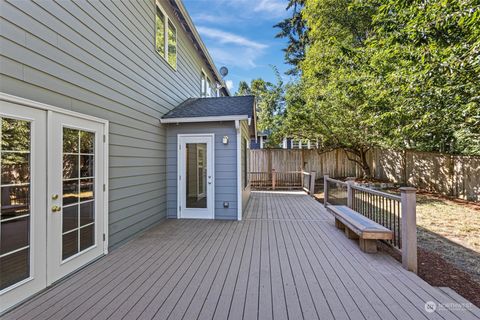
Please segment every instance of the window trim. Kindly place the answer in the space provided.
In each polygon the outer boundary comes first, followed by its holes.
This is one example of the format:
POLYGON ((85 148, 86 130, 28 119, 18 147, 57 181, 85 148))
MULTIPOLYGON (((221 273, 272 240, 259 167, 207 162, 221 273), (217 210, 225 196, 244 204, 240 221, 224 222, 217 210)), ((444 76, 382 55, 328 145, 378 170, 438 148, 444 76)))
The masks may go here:
POLYGON ((175 71, 177 71, 178 61, 178 39, 177 28, 173 20, 169 16, 158 1, 156 1, 156 9, 160 10, 160 11, 164 16, 164 57, 157 49, 157 36, 156 38, 157 26, 156 20, 157 14, 157 10, 155 10, 155 22, 154 43, 155 47, 154 49, 157 54, 167 63, 167 65, 175 71), (171 65, 168 59, 169 55, 169 47, 168 43, 169 37, 169 29, 170 23, 173 28, 175 32, 175 44, 176 48, 175 55, 175 62, 176 60, 175 67, 171 65))

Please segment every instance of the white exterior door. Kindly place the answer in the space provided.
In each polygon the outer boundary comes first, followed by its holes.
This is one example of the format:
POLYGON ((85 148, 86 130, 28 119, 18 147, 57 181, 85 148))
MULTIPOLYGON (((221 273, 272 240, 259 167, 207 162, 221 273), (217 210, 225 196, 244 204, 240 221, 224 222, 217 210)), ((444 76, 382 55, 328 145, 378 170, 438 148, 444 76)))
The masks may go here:
POLYGON ((1 169, 0 183, 1 187, 0 208, 0 312, 27 298, 33 293, 37 292, 46 287, 46 206, 46 117, 46 112, 1 101, 0 105, 1 135, 0 155, 1 169))
POLYGON ((214 134, 199 134, 197 135, 178 135, 178 205, 178 217, 192 219, 214 219, 214 193, 215 189, 214 184, 214 134))
POLYGON ((104 136, 107 130, 108 122, 77 114, 51 111, 44 106, 35 109, 33 102, 28 102, 29 106, 0 100, 0 160, 1 164, 0 189, 0 313, 43 289, 49 285, 107 252, 106 231, 107 196, 105 190, 107 175, 107 150, 104 136))
POLYGON ((48 190, 49 212, 48 255, 48 271, 47 278, 49 284, 59 279, 98 257, 104 253, 104 172, 105 154, 104 156, 103 124, 63 114, 52 113, 49 131, 49 170, 51 174, 48 190))

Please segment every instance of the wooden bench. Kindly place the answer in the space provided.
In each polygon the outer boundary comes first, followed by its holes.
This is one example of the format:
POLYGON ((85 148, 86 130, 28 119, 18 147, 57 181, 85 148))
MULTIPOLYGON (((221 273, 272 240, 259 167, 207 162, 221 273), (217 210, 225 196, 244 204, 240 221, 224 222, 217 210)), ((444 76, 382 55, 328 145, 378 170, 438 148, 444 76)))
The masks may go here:
POLYGON ((336 227, 345 231, 346 236, 350 239, 359 239, 359 244, 362 251, 369 253, 376 253, 377 249, 376 240, 391 240, 393 236, 392 231, 377 223, 346 206, 334 205, 327 205, 327 209, 334 215, 336 227))

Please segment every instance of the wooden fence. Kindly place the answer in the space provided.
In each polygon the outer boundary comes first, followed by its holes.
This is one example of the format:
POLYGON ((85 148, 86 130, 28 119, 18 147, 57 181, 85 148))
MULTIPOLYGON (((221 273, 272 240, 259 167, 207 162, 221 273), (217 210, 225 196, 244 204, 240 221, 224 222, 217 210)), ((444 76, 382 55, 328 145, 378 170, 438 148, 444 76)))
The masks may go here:
MULTIPOLYGON (((374 178, 415 187, 423 190, 474 201, 480 201, 480 156, 458 156, 434 153, 411 151, 398 151, 375 149, 368 152, 367 157, 374 178)), ((269 173, 273 169, 277 172, 315 172, 318 179, 325 174, 335 177, 362 177, 362 171, 360 167, 347 159, 345 152, 339 149, 323 153, 316 150, 306 150, 263 149, 250 151, 250 172, 269 173)))

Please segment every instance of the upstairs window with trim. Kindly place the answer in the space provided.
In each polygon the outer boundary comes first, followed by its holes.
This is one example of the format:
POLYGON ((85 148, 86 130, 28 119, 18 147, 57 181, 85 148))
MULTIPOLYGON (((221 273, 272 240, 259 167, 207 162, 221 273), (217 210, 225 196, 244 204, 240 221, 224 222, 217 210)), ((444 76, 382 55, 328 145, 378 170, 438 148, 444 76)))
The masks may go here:
POLYGON ((203 99, 203 97, 207 97, 207 78, 206 74, 202 69, 201 78, 201 86, 200 95, 203 99))
POLYGON ((216 84, 212 82, 203 69, 202 68, 201 77, 201 84, 200 97, 218 97, 218 90, 216 84))
POLYGON ((160 56, 162 56, 169 64, 172 68, 176 69, 177 65, 177 35, 176 28, 165 13, 157 3, 156 18, 156 50, 160 56))

